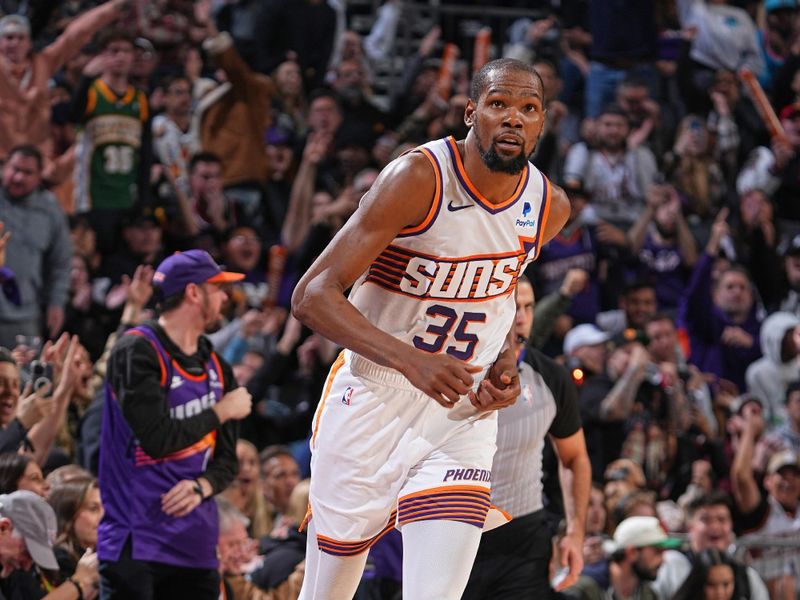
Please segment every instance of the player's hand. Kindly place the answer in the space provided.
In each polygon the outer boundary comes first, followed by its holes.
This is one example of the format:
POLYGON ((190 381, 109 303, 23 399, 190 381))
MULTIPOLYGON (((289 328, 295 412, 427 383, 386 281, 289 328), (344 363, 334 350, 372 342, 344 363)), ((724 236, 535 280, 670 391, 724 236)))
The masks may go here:
POLYGON ((430 354, 414 349, 404 364, 402 372, 413 385, 444 407, 451 408, 459 401, 460 397, 466 395, 470 390, 474 382, 473 374, 481 371, 481 368, 458 360, 446 354, 430 354))
POLYGON ((560 555, 561 559, 561 567, 569 567, 569 572, 555 588, 556 591, 561 591, 575 584, 579 577, 584 565, 583 552, 583 536, 576 534, 571 534, 567 533, 562 539, 559 544, 560 555))
POLYGON ((478 409, 483 411, 500 409, 514 404, 521 392, 518 371, 516 365, 515 353, 510 349, 503 351, 490 369, 486 378, 480 383, 476 392, 469 392, 470 402, 478 409))
POLYGON ((197 484, 196 480, 181 480, 161 497, 161 505, 162 511, 168 515, 176 517, 182 517, 189 514, 202 503, 202 498, 194 489, 197 484))

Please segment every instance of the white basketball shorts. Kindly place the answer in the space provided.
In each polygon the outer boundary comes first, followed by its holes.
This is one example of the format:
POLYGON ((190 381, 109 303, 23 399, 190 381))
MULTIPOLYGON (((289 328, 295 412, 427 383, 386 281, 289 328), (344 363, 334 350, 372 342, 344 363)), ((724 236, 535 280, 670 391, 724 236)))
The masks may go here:
POLYGON ((477 412, 465 396, 451 409, 445 408, 416 388, 398 371, 380 366, 350 351, 344 351, 333 365, 314 418, 312 438, 312 473, 309 502, 310 515, 314 519, 319 548, 325 552, 341 556, 355 555, 365 551, 390 529, 414 521, 441 519, 459 521, 481 528, 490 528, 508 521, 511 517, 493 510, 489 519, 491 468, 496 447, 497 411, 477 412))

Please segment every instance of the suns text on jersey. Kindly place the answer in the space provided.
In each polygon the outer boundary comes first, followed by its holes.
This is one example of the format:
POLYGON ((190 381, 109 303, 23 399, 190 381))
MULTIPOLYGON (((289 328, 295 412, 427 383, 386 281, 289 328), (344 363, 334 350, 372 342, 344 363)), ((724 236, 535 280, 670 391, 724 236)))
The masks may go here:
POLYGON ((401 291, 415 296, 442 299, 470 299, 487 298, 504 295, 513 289, 525 257, 517 255, 497 259, 489 258, 455 261, 445 261, 424 257, 414 257, 409 261, 405 271, 405 275, 399 282, 401 291))

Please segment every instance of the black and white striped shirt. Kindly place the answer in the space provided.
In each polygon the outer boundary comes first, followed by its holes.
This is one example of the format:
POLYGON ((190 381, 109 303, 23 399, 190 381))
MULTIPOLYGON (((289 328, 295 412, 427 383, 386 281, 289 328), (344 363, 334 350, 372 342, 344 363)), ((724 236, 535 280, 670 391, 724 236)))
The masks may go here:
POLYGON ((492 470, 492 504, 516 517, 526 515, 542 508, 542 455, 545 437, 548 433, 557 438, 566 438, 576 433, 581 427, 577 390, 566 369, 537 350, 529 348, 519 366, 521 393, 515 404, 499 411, 497 447, 492 470))

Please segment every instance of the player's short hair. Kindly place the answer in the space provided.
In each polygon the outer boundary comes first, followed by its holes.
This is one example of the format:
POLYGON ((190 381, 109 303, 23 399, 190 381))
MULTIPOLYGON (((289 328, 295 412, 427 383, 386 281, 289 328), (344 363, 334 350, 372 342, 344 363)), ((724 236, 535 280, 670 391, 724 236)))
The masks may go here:
POLYGON ((477 102, 480 97, 485 91, 488 85, 490 76, 494 71, 515 72, 521 72, 529 74, 537 81, 540 88, 543 93, 543 82, 541 77, 533 66, 520 60, 508 58, 501 58, 487 63, 474 75, 470 86, 469 97, 473 102, 477 102))

